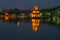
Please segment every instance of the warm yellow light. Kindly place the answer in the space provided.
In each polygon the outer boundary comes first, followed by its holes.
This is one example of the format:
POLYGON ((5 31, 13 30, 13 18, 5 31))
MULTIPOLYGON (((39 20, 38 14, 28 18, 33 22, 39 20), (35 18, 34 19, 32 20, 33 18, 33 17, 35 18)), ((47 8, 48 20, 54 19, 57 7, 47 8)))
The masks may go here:
POLYGON ((31 12, 34 13, 36 13, 36 11, 31 12))

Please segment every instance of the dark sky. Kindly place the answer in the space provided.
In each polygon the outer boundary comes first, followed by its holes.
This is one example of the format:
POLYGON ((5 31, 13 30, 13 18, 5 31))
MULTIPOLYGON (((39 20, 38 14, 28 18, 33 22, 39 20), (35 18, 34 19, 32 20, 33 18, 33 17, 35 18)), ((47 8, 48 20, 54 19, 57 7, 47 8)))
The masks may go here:
POLYGON ((38 5, 41 9, 44 8, 49 8, 58 6, 60 4, 60 0, 0 0, 0 8, 13 8, 17 7, 22 9, 26 9, 27 7, 27 9, 31 8, 35 5, 38 5))

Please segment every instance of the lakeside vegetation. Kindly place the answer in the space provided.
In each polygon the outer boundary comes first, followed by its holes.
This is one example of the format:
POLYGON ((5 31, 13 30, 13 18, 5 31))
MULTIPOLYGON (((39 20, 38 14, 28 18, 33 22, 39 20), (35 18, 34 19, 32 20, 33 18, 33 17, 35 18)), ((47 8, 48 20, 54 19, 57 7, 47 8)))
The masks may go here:
MULTIPOLYGON (((60 27, 60 6, 57 7, 49 9, 44 9, 40 10, 40 16, 43 17, 48 18, 46 19, 41 19, 41 22, 48 23, 50 23, 56 25, 60 27)), ((5 11, 9 13, 11 15, 16 15, 14 14, 18 15, 16 16, 24 14, 25 15, 28 17, 29 17, 29 13, 30 14, 32 10, 28 9, 24 10, 21 10, 17 8, 13 8, 15 9, 4 9, 0 10, 0 16, 2 14, 3 15, 5 11)), ((14 17, 13 16, 13 18, 14 18, 14 17)))
POLYGON ((46 23, 51 23, 60 27, 60 6, 57 7, 49 9, 44 9, 41 11, 42 15, 43 16, 45 16, 50 19, 44 19, 42 20, 46 23))

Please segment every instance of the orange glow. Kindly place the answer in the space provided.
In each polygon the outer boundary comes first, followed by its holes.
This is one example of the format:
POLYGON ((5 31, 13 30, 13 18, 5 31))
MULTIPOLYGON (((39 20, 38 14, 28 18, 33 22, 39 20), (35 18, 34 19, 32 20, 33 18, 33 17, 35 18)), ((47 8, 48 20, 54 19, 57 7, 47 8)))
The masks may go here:
POLYGON ((38 19, 32 19, 32 28, 34 32, 37 32, 40 24, 40 20, 38 19))
POLYGON ((4 17, 5 21, 8 21, 9 19, 9 14, 7 13, 5 13, 4 17))
MULTIPOLYGON (((40 24, 40 19, 33 19, 32 20, 32 28, 34 32, 37 32, 40 24)), ((31 16, 32 18, 35 17, 40 17, 40 14, 38 6, 34 6, 33 9, 32 14, 31 12, 31 16)))
POLYGON ((35 11, 40 9, 37 7, 39 6, 34 6, 33 10, 35 10, 35 11))

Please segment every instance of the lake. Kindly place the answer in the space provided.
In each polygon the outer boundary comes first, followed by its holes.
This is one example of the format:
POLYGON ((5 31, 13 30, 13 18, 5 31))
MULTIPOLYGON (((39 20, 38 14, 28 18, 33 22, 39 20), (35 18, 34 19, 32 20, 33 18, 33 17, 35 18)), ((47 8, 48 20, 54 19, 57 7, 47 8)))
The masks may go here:
POLYGON ((7 23, 3 22, 4 23, 0 23, 0 40, 60 40, 60 29, 58 27, 51 24, 49 24, 41 23, 38 31, 37 32, 33 32, 32 28, 31 27, 31 23, 29 22, 25 23, 27 22, 22 22, 20 26, 16 26, 18 25, 12 23, 11 25, 11 23, 7 23))

